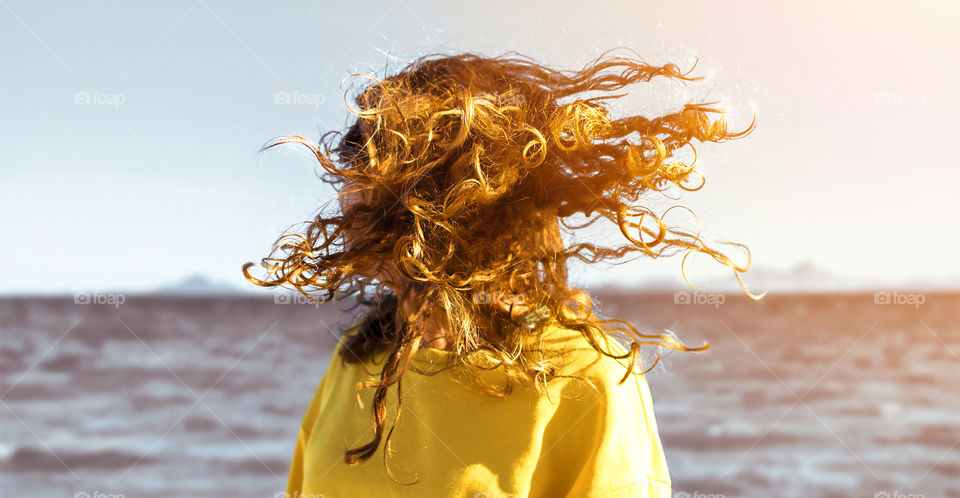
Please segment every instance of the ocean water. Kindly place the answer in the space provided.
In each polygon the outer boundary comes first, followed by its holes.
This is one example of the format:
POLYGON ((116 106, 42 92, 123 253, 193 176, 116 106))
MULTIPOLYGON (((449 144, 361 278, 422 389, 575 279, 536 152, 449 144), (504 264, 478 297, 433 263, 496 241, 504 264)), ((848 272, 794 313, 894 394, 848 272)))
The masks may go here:
MULTIPOLYGON (((128 296, 79 304, 72 298, 0 298, 0 495, 5 497, 42 496, 272 496, 283 489, 301 415, 327 367, 339 330, 353 323, 359 310, 341 311, 330 305, 276 303, 273 298, 128 296)), ((625 319, 644 332, 671 330, 686 344, 711 343, 707 353, 669 352, 647 376, 677 497, 790 496, 960 496, 960 293, 915 293, 923 299, 883 299, 869 293, 772 295, 757 303, 738 295, 675 295, 596 290, 600 315, 625 319)))

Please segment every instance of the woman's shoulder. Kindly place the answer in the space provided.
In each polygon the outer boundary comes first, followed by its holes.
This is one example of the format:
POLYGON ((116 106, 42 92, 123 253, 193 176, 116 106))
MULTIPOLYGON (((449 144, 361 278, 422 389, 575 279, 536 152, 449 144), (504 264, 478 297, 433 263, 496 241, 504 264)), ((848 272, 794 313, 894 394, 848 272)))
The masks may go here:
POLYGON ((611 497, 646 491, 657 496, 669 494, 670 478, 660 441, 649 389, 644 375, 637 373, 628 374, 630 348, 613 335, 601 335, 593 341, 580 332, 555 325, 544 333, 551 343, 569 352, 570 361, 563 373, 577 378, 562 379, 557 410, 552 413, 552 425, 573 428, 553 443, 556 447, 553 458, 562 457, 565 462, 577 461, 586 446, 594 457, 582 464, 590 469, 580 470, 585 479, 579 483, 576 494, 593 494, 595 485, 603 485, 611 497), (618 359, 597 350, 595 344, 608 353, 624 357, 618 359))
MULTIPOLYGON (((602 353, 594 346, 594 342, 606 352, 619 356, 625 356, 630 349, 616 338, 605 333, 601 333, 592 341, 581 331, 569 328, 552 318, 545 321, 535 334, 531 335, 528 342, 528 349, 540 351, 544 360, 552 364, 560 374, 583 378, 594 384, 599 383, 606 385, 618 384, 627 372, 628 359, 618 359, 602 353)), ((356 332, 362 322, 356 322, 341 331, 341 336, 332 353, 331 370, 338 370, 345 341, 352 334, 356 332)), ((430 348, 421 348, 416 358, 431 365, 448 361, 454 353, 430 348)), ((375 372, 366 372, 369 376, 375 372)))
POLYGON ((345 371, 342 359, 342 352, 346 338, 350 333, 355 332, 361 322, 356 322, 341 331, 340 337, 331 352, 326 370, 314 390, 311 400, 303 417, 302 426, 303 430, 310 433, 322 407, 329 403, 334 391, 341 392, 340 385, 350 374, 345 371))
POLYGON ((599 384, 610 386, 620 383, 628 370, 630 349, 617 338, 602 332, 591 340, 581 331, 564 327, 555 321, 545 325, 539 342, 544 350, 552 352, 559 361, 564 374, 578 376, 599 384), (611 354, 623 358, 614 358, 611 354))

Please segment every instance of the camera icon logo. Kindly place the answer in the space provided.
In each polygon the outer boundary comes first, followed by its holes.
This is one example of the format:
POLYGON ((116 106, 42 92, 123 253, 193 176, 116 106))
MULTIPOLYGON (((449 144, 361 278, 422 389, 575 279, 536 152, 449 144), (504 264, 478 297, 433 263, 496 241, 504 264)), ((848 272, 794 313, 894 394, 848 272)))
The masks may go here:
POLYGON ((879 291, 874 294, 874 304, 890 304, 892 301, 892 294, 888 291, 879 291))
POLYGON ((274 104, 285 105, 291 104, 292 100, 290 92, 284 91, 279 91, 274 93, 274 104))
POLYGON ((74 94, 74 103, 80 105, 86 105, 91 104, 92 100, 91 94, 86 91, 79 91, 74 94))
POLYGON ((491 304, 492 300, 490 293, 485 291, 480 291, 474 292, 472 298, 474 303, 479 304, 491 304))

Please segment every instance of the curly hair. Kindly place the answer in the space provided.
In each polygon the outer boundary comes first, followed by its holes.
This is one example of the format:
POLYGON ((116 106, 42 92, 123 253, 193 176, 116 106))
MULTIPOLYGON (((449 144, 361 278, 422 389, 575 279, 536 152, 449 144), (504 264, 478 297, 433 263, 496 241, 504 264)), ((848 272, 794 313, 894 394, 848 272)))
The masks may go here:
POLYGON ((504 369, 508 383, 490 386, 474 376, 489 394, 507 396, 513 383, 534 381, 537 387, 560 374, 555 361, 533 341, 549 322, 580 333, 599 353, 629 362, 622 383, 633 373, 647 373, 657 362, 662 348, 700 352, 709 346, 687 347, 668 333, 645 334, 624 320, 597 318, 589 294, 568 284, 567 261, 573 257, 590 264, 635 253, 654 258, 685 252, 701 252, 732 269, 742 289, 754 300, 738 276, 750 268, 749 250, 740 243, 722 242, 746 251, 747 263, 741 266, 688 230, 668 226, 651 209, 638 204, 641 195, 669 189, 699 190, 705 181, 693 165, 674 159, 675 152, 689 145, 696 155, 693 142, 719 142, 744 136, 756 127, 756 113, 745 131, 728 133, 724 112, 712 103, 687 103, 679 111, 652 118, 634 114, 612 120, 607 103, 626 94, 614 92, 658 76, 685 81, 700 80, 670 63, 658 67, 637 59, 611 56, 607 51, 577 71, 554 70, 513 51, 500 56, 428 54, 418 58, 393 75, 381 80, 366 74, 370 81, 347 107, 357 118, 345 131, 326 132, 317 143, 298 136, 283 136, 268 143, 263 149, 290 143, 308 147, 324 170, 323 180, 363 199, 333 216, 318 214, 301 233, 288 232, 277 240, 270 255, 260 261, 269 276, 255 278, 248 262, 242 269, 249 282, 265 287, 290 286, 317 303, 352 295, 369 310, 352 334, 346 334, 340 357, 345 362, 363 361, 379 350, 388 351, 378 380, 358 384, 357 390, 374 389, 372 412, 376 431, 370 442, 344 452, 347 464, 367 461, 394 430, 385 433, 385 404, 389 387, 396 385, 399 418, 401 379, 417 349, 423 346, 423 316, 442 316, 455 365, 476 373, 492 364, 504 369), (560 234, 588 226, 602 218, 614 223, 627 241, 612 248, 581 242, 565 248, 560 234), (406 284, 398 294, 384 291, 385 280, 377 283, 366 270, 389 262, 406 284), (643 346, 655 346, 658 355, 648 367, 640 354, 643 346), (609 347, 611 337, 625 347, 616 352, 609 347), (570 224, 573 216, 586 216, 586 223, 570 224))

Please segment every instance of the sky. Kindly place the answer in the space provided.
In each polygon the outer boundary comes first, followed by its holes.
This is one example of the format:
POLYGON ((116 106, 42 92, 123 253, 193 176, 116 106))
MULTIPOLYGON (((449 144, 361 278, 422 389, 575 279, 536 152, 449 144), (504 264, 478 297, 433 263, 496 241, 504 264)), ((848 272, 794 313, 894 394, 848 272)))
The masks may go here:
MULTIPOLYGON (((247 289, 240 266, 266 255, 276 237, 293 224, 308 219, 335 194, 316 178, 316 162, 298 149, 257 152, 270 138, 293 133, 313 139, 348 122, 343 93, 360 83, 344 77, 354 72, 382 73, 424 53, 468 51, 496 56, 511 49, 563 69, 576 69, 608 48, 627 47, 654 63, 674 62, 707 78, 695 84, 655 82, 637 89, 625 103, 633 112, 663 113, 693 98, 723 100, 732 129, 743 129, 757 111, 758 128, 744 139, 698 147, 698 167, 708 179, 705 188, 681 200, 696 213, 704 237, 742 242, 750 248, 753 268, 776 272, 807 264, 847 280, 878 279, 891 285, 912 280, 960 281, 960 185, 957 112, 960 83, 960 3, 952 1, 886 2, 704 2, 600 0, 592 2, 433 2, 406 0, 331 2, 233 2, 206 0, 155 2, 39 2, 0 0, 0 260, 0 294, 24 294, 161 287, 195 274, 247 289)), ((573 269, 578 283, 634 285, 680 278, 680 257, 573 269)), ((725 267, 703 257, 686 268, 699 281, 733 277, 725 267)), ((589 234, 602 242, 617 235, 613 230, 589 234)))

